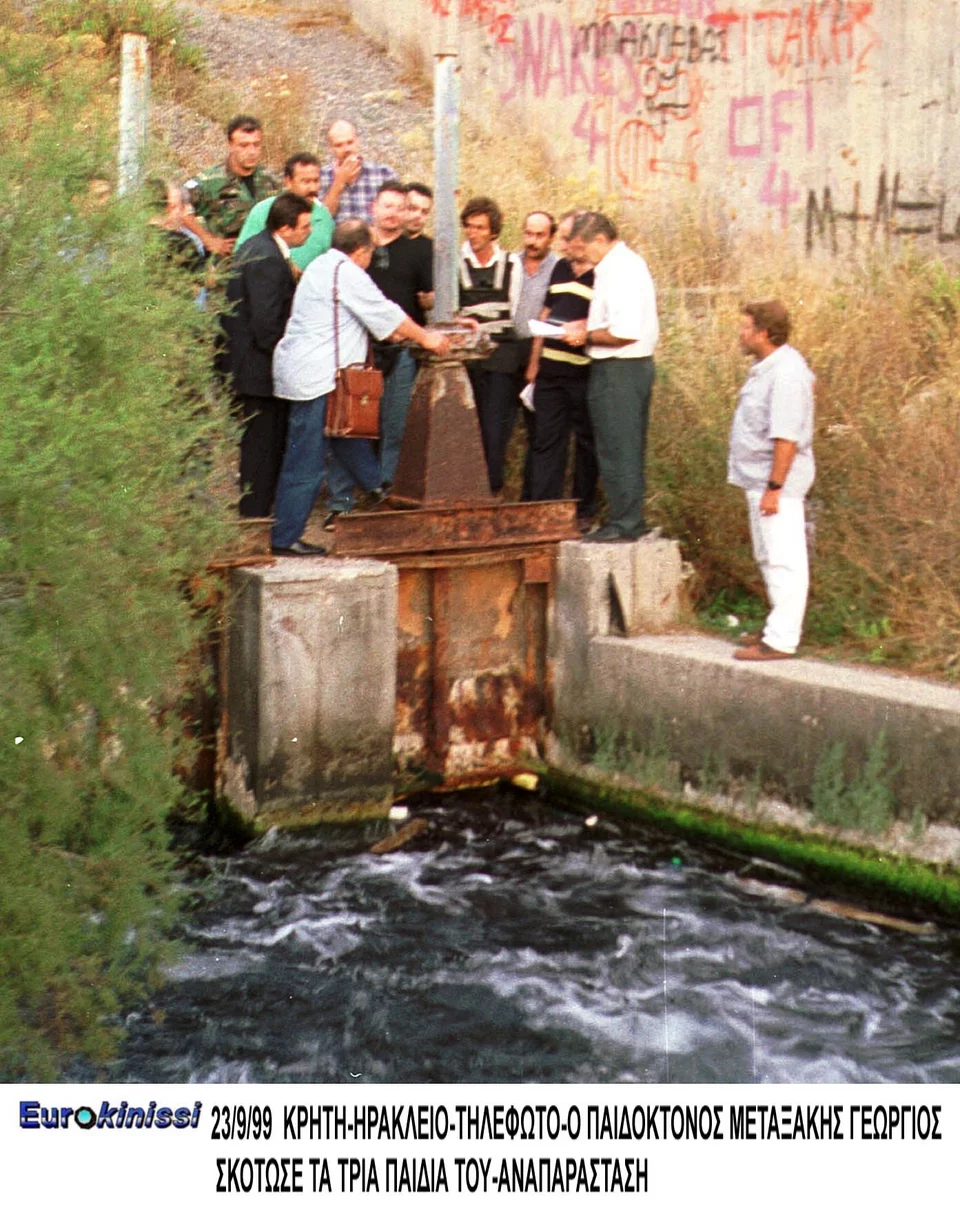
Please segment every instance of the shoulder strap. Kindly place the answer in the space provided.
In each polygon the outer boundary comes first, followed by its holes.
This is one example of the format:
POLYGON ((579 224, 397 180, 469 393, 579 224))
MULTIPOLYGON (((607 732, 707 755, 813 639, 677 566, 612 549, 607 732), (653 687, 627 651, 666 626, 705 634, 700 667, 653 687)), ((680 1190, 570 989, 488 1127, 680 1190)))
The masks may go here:
MULTIPOLYGON (((335 371, 340 370, 339 341, 339 308, 338 277, 343 261, 339 260, 335 269, 333 283, 334 318, 335 371)), ((374 367, 373 351, 368 330, 367 350, 365 364, 369 367, 374 367)))
POLYGON ((338 307, 339 303, 338 288, 338 277, 341 264, 339 259, 334 271, 333 284, 333 296, 334 306, 333 319, 335 354, 335 373, 339 370, 340 366, 339 349, 339 324, 338 307))

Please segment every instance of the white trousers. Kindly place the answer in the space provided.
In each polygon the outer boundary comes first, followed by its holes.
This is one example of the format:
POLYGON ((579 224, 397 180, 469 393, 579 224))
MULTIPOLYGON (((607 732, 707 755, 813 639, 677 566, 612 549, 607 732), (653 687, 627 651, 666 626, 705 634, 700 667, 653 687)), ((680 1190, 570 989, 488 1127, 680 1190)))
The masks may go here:
POLYGON ((780 495, 779 511, 773 516, 761 516, 759 509, 762 491, 746 491, 753 552, 763 576, 771 609, 763 631, 763 641, 772 648, 792 655, 799 645, 809 586, 809 572, 803 499, 780 495))

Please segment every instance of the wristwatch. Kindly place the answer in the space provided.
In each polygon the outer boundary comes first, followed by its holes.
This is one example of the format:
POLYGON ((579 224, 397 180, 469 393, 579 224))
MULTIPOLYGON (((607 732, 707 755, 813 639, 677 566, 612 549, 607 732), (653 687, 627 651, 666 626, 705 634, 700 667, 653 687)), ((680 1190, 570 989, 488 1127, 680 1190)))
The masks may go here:
POLYGON ((767 481, 767 489, 771 491, 780 491, 784 484, 771 480, 767 481))

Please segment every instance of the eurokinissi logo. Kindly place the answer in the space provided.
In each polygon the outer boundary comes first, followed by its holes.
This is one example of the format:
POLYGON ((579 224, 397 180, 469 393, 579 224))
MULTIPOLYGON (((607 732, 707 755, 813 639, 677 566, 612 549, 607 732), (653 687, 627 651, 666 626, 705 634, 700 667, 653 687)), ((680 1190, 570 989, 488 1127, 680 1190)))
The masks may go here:
POLYGON ((98 1110, 86 1104, 75 1109, 70 1107, 43 1107, 37 1100, 20 1101, 20 1129, 65 1129, 74 1126, 82 1130, 101 1129, 185 1129, 198 1127, 202 1105, 199 1101, 191 1107, 172 1108, 158 1105, 153 1100, 146 1107, 130 1106, 125 1100, 113 1108, 108 1101, 104 1101, 98 1110))

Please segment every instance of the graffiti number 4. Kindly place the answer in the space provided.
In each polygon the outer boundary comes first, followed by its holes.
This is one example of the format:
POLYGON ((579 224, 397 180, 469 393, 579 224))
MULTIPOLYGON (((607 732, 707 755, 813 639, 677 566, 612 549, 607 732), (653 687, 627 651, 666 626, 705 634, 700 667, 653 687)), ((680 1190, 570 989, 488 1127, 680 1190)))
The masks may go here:
POLYGON ((779 170, 779 186, 776 185, 778 170, 777 162, 773 161, 769 166, 762 186, 758 196, 760 202, 768 206, 779 208, 782 227, 787 228, 789 221, 789 210, 791 206, 799 201, 800 193, 798 189, 791 189, 791 180, 789 172, 785 170, 779 170))
POLYGON ((582 104, 572 129, 573 135, 588 142, 589 157, 590 163, 594 161, 596 151, 599 146, 609 142, 609 136, 599 128, 597 121, 597 112, 593 102, 589 99, 582 104))

